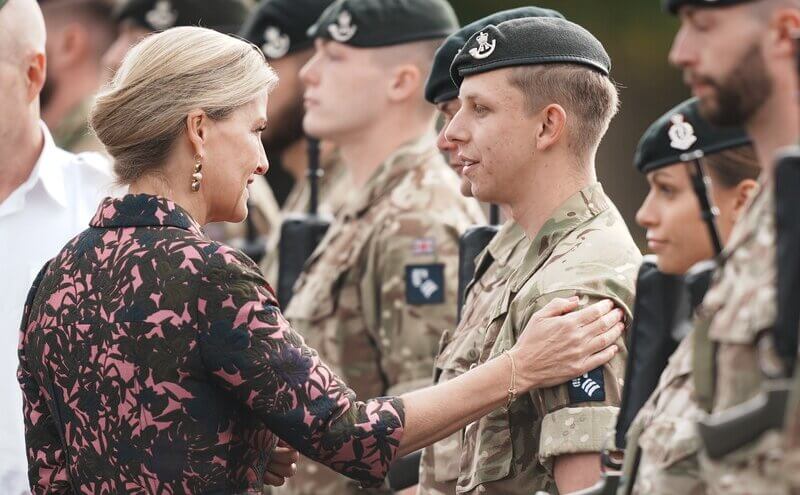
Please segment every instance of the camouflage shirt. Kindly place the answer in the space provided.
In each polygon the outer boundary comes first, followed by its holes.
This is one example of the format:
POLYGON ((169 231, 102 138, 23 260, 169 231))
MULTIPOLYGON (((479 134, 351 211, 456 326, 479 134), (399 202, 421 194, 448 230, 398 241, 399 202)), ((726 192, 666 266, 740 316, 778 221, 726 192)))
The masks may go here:
POLYGON ((94 96, 87 98, 73 108, 61 122, 52 130, 53 138, 57 146, 73 153, 90 152, 96 152, 108 157, 105 147, 91 130, 88 121, 89 112, 94 99, 94 96))
POLYGON ((692 364, 693 334, 682 340, 661 376, 656 389, 637 415, 628 432, 628 451, 626 455, 626 469, 624 479, 630 479, 634 463, 630 462, 635 456, 633 445, 638 445, 640 456, 635 484, 632 493, 640 495, 701 495, 706 493, 705 484, 700 480, 697 454, 700 447, 700 440, 696 433, 696 422, 707 415, 696 403, 694 397, 694 383, 692 377, 692 364))
MULTIPOLYGON (((433 136, 426 136, 398 150, 382 164, 365 186, 349 201, 308 262, 295 288, 295 293, 286 311, 287 317, 307 341, 356 392, 371 397, 403 393, 430 384, 433 361, 442 330, 455 327, 457 288, 458 242, 461 232, 471 225, 486 222, 478 203, 459 194, 459 179, 447 166, 435 146, 433 136)), ((296 477, 290 481, 291 493, 312 495, 363 493, 351 482, 304 459, 296 477)))
MULTIPOLYGON (((528 241, 521 227, 510 220, 500 230, 477 260, 475 277, 467 288, 462 319, 454 332, 445 331, 440 342, 440 350, 435 362, 434 377, 437 383, 450 380, 468 371, 479 359, 492 305, 500 294, 514 270, 519 264, 527 249, 528 241)), ((462 449, 462 431, 458 431, 449 437, 434 444, 424 450, 421 465, 419 495, 451 495, 455 493, 459 472, 462 449)))
MULTIPOLYGON (((695 362, 695 376, 700 379, 696 384, 699 396, 711 396, 712 413, 723 411, 747 401, 758 394, 763 380, 762 366, 775 367, 777 358, 771 346, 771 336, 763 333, 773 326, 776 316, 776 271, 774 185, 769 179, 764 184, 734 228, 721 260, 721 267, 716 273, 710 289, 698 311, 695 329, 707 328, 709 338, 716 353, 714 366, 702 368, 695 362), (705 383, 715 383, 713 390, 706 390, 705 383)), ((782 432, 772 431, 765 434, 758 440, 718 461, 712 461, 700 453, 701 475, 712 493, 739 494, 767 493, 777 495, 789 493, 788 488, 780 479, 782 432)))
MULTIPOLYGON (((325 163, 322 168, 324 172, 319 181, 318 211, 320 215, 336 218, 346 202, 352 190, 348 171, 340 159, 338 153, 334 153, 325 163)), ((285 217, 292 214, 308 213, 310 198, 310 186, 307 180, 302 180, 295 184, 281 209, 281 213, 285 217)), ((280 226, 270 238, 269 247, 267 253, 260 266, 267 280, 276 285, 278 281, 280 226)))
MULTIPOLYGON (((468 426, 464 434, 464 445, 457 493, 531 494, 538 489, 556 491, 551 472, 553 458, 559 455, 600 451, 614 427, 620 401, 626 355, 624 341, 617 342, 622 351, 605 366, 557 387, 537 390, 522 395, 508 408, 500 408, 468 426)), ((607 298, 611 299, 630 316, 637 270, 641 262, 641 256, 621 216, 597 183, 575 194, 557 209, 532 241, 521 265, 511 278, 492 310, 480 362, 496 357, 512 347, 532 315, 555 297, 582 296, 582 306, 607 298)))

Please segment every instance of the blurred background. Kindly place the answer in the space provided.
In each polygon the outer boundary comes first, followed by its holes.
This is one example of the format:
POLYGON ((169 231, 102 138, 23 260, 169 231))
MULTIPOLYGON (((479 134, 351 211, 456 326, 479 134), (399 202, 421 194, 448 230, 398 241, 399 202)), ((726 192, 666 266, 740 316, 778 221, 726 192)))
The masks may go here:
POLYGON ((667 63, 667 55, 678 26, 677 19, 660 11, 660 2, 653 0, 542 0, 534 2, 503 0, 450 0, 461 22, 465 24, 499 10, 531 5, 555 9, 563 13, 568 19, 585 27, 603 42, 612 59, 612 76, 621 89, 621 111, 612 123, 609 131, 601 146, 597 162, 599 179, 622 213, 641 249, 645 250, 644 231, 635 224, 634 216, 647 191, 645 178, 634 171, 632 163, 635 147, 641 135, 651 122, 690 95, 682 83, 680 72, 667 63))

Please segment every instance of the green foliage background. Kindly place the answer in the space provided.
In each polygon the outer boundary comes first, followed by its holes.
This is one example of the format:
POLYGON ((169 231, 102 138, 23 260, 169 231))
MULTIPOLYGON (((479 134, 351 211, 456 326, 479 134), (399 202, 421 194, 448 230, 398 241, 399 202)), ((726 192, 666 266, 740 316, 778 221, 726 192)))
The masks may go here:
POLYGON ((552 8, 560 11, 569 19, 587 28, 603 42, 612 59, 612 77, 620 85, 622 106, 601 147, 597 162, 599 177, 605 188, 621 211, 640 245, 644 245, 644 231, 635 224, 634 215, 646 193, 646 181, 632 167, 633 154, 640 136, 650 123, 667 110, 690 95, 681 82, 681 73, 667 63, 667 55, 678 25, 676 18, 662 12, 658 0, 541 0, 535 3, 507 0, 490 1, 484 0, 450 0, 463 24, 500 10, 530 5, 552 8))

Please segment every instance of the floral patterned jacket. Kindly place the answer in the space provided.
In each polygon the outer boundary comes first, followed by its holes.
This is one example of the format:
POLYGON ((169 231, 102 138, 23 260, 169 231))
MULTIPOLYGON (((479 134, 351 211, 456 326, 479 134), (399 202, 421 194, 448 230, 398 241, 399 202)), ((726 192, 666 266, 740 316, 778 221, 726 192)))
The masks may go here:
POLYGON ((271 289, 251 260, 231 248, 208 240, 189 214, 169 200, 147 195, 133 195, 103 201, 89 228, 74 239, 41 271, 29 294, 21 330, 19 379, 23 391, 29 476, 33 493, 139 494, 210 494, 259 493, 267 458, 278 436, 303 454, 367 485, 380 483, 396 453, 403 431, 404 413, 401 400, 387 397, 358 403, 352 391, 334 375, 283 318, 271 289))

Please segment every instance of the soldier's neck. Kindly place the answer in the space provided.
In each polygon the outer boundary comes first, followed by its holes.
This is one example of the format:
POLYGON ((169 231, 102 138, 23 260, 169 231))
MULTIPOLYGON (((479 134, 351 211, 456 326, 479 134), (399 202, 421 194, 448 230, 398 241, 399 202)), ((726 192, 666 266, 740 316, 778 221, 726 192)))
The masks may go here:
POLYGON ((553 162, 545 166, 537 166, 538 172, 536 177, 524 179, 520 193, 508 204, 513 220, 520 225, 530 240, 534 239, 547 221, 562 204, 575 194, 597 181, 594 164, 583 166, 576 170, 576 164, 570 161, 566 163, 553 162))
POLYGON ((306 171, 308 167, 308 157, 307 150, 308 142, 304 137, 294 142, 284 149, 281 155, 281 166, 286 169, 296 182, 305 180, 306 171))
POLYGON ((432 132, 432 125, 425 125, 409 123, 405 125, 396 124, 389 120, 377 122, 355 135, 342 140, 337 143, 344 164, 350 173, 350 177, 354 187, 363 187, 386 160, 401 147, 419 138, 427 132, 432 132))
POLYGON ((787 91, 780 91, 776 87, 772 95, 746 125, 747 132, 753 140, 754 145, 763 174, 774 174, 775 153, 788 146, 797 145, 800 138, 800 108, 795 90, 787 91))
POLYGON ((89 70, 78 70, 61 77, 68 80, 68 84, 56 84, 46 107, 42 107, 42 118, 52 131, 59 127, 67 116, 80 105, 90 96, 96 93, 101 84, 98 76, 99 70, 95 68, 93 72, 89 70))

